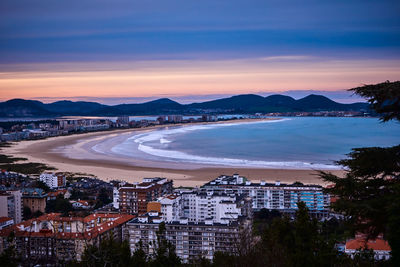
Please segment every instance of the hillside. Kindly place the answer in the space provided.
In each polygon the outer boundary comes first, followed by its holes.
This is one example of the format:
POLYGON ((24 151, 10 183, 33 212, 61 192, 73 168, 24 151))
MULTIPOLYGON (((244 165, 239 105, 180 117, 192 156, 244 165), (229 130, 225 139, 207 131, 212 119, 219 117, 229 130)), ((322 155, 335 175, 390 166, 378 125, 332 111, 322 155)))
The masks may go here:
POLYGON ((252 94, 244 94, 200 103, 182 104, 166 98, 138 104, 123 104, 111 106, 93 102, 86 102, 80 101, 76 102, 64 100, 46 104, 39 101, 18 99, 11 100, 0 103, 0 117, 44 117, 67 116, 107 116, 130 115, 147 115, 170 114, 191 114, 214 113, 235 113, 239 114, 248 113, 293 112, 328 111, 368 111, 368 103, 341 104, 321 95, 310 95, 297 100, 291 97, 282 95, 273 95, 265 97, 252 94))

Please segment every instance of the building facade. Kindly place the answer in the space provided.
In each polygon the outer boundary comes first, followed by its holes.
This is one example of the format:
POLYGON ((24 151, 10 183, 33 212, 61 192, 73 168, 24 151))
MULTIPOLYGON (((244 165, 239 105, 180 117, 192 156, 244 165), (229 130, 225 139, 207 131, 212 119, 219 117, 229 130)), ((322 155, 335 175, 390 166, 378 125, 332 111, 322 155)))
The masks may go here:
POLYGON ((164 178, 144 178, 142 183, 130 185, 126 184, 118 189, 119 196, 118 201, 119 210, 124 213, 133 214, 143 214, 147 212, 147 206, 148 202, 154 201, 159 197, 168 194, 172 193, 172 186, 173 182, 164 178))
POLYGON ((0 217, 8 217, 13 219, 14 223, 18 223, 22 221, 23 211, 22 195, 20 190, 8 190, 6 191, 0 191, 0 217))
POLYGON ((43 189, 37 188, 24 188, 21 190, 22 194, 22 199, 23 207, 26 207, 30 209, 32 213, 39 211, 43 213, 45 212, 46 207, 47 195, 44 191, 43 189))
POLYGON ((45 172, 40 175, 40 181, 44 182, 50 189, 53 189, 66 186, 66 178, 64 174, 62 173, 55 173, 45 172))
POLYGON ((180 218, 184 216, 183 211, 183 200, 181 196, 182 195, 175 194, 171 194, 160 198, 157 202, 160 204, 160 216, 162 217, 163 221, 168 222, 179 220, 180 218))
POLYGON ((130 121, 129 116, 119 116, 117 119, 117 123, 121 125, 128 126, 130 121))
POLYGON ((241 219, 225 223, 213 223, 212 221, 198 222, 189 222, 186 218, 178 221, 164 222, 157 212, 150 212, 127 222, 124 234, 124 238, 129 241, 131 251, 138 249, 137 244, 141 242, 142 248, 148 256, 152 257, 157 249, 157 238, 165 239, 175 247, 176 254, 186 263, 202 257, 212 260, 216 251, 232 254, 237 254, 241 232, 250 230, 250 225, 249 221, 241 219), (162 223, 165 227, 165 231, 161 232, 159 230, 162 223))
POLYGON ((221 223, 236 220, 241 216, 252 217, 251 203, 251 199, 242 194, 230 194, 220 191, 195 190, 192 192, 186 192, 181 194, 182 200, 182 216, 192 222, 203 222, 207 220, 216 223, 221 223))
POLYGON ((0 230, 1 230, 10 226, 14 224, 14 220, 12 218, 6 217, 0 217, 0 230))
POLYGON ((297 209, 297 203, 301 201, 305 203, 311 214, 317 217, 323 217, 329 215, 330 205, 330 195, 323 192, 323 187, 318 185, 304 185, 300 183, 288 184, 283 184, 277 181, 275 184, 262 181, 259 183, 252 183, 245 178, 236 174, 232 176, 221 176, 205 184, 202 188, 212 191, 222 191, 226 193, 240 194, 244 194, 252 198, 252 207, 255 212, 263 208, 268 209, 274 209, 286 213, 294 213, 297 209))
POLYGON ((22 256, 22 260, 30 265, 41 264, 45 264, 56 265, 67 261, 76 260, 80 261, 84 251, 88 245, 98 245, 100 241, 104 238, 113 236, 114 240, 122 240, 122 229, 126 222, 134 217, 130 215, 99 213, 92 214, 86 217, 63 217, 58 213, 51 213, 21 223, 7 228, 0 231, 0 254, 11 245, 15 246, 17 253, 22 256), (15 237, 11 241, 9 237, 12 232, 15 237))
POLYGON ((389 260, 391 256, 391 248, 386 240, 379 238, 372 240, 365 240, 365 238, 357 238, 357 237, 354 239, 348 240, 345 245, 345 250, 344 252, 352 258, 363 249, 372 249, 373 251, 375 260, 389 260))

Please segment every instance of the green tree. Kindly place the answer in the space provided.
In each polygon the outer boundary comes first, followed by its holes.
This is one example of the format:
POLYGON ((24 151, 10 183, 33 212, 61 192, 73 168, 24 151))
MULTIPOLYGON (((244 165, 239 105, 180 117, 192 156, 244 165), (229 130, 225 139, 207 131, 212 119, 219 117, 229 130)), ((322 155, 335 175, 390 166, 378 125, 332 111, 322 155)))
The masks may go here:
MULTIPOLYGON (((358 231, 367 234, 367 239, 374 238, 383 233, 392 248, 392 261, 395 265, 400 266, 400 149, 400 145, 384 148, 380 147, 357 148, 353 149, 346 159, 337 162, 341 165, 348 171, 344 177, 339 177, 327 172, 321 172, 320 175, 323 180, 335 186, 326 190, 339 198, 334 204, 332 208, 348 216, 350 224, 354 231, 358 231)), ((381 117, 382 121, 396 120, 400 122, 400 81, 395 82, 387 82, 374 85, 368 85, 352 89, 355 93, 367 98, 372 107, 381 117)))
POLYGON ((150 266, 163 266, 168 267, 179 266, 181 265, 181 261, 179 257, 177 256, 175 252, 175 248, 171 243, 167 241, 165 235, 166 227, 164 222, 159 223, 159 228, 156 233, 157 237, 156 251, 155 256, 150 262, 150 266))
POLYGON ((145 267, 149 265, 148 262, 147 256, 144 250, 143 251, 143 246, 142 241, 139 241, 136 245, 136 250, 133 252, 131 260, 132 264, 132 266, 145 267))
POLYGON ((119 242, 115 240, 111 236, 104 239, 100 242, 99 246, 93 245, 88 246, 85 250, 82 256, 81 266, 93 267, 100 266, 109 267, 132 266, 136 266, 131 264, 131 257, 129 245, 127 241, 119 242))
POLYGON ((101 188, 98 195, 98 200, 102 202, 105 205, 111 203, 112 201, 108 194, 107 189, 103 188, 101 188))
POLYGON ((382 116, 382 121, 388 121, 392 119, 400 120, 400 81, 393 82, 387 81, 382 83, 370 85, 364 85, 364 86, 351 89, 349 90, 367 99, 371 106, 376 112, 382 116))
POLYGON ((308 210, 306 206, 303 202, 299 202, 297 212, 294 220, 292 221, 287 217, 280 218, 276 217, 263 234, 262 237, 260 256, 264 258, 263 264, 257 266, 267 265, 280 266, 328 266, 341 265, 347 258, 340 256, 335 248, 336 239, 332 238, 328 238, 322 233, 321 226, 316 219, 311 218, 308 210))
POLYGON ((14 232, 11 232, 9 236, 7 238, 7 242, 9 245, 0 255, 0 264, 1 266, 14 267, 18 266, 21 262, 21 260, 16 250, 14 243, 14 239, 15 237, 14 232))
POLYGON ((35 180, 34 187, 35 187, 43 189, 43 192, 44 190, 47 194, 50 190, 50 188, 42 181, 37 180, 36 182, 35 180))
POLYGON ((58 195, 55 200, 51 200, 47 201, 46 206, 46 213, 57 212, 59 212, 65 214, 73 210, 72 204, 66 199, 61 195, 58 195))
POLYGON ((30 208, 26 206, 24 206, 23 209, 23 218, 24 220, 28 220, 32 218, 32 212, 30 208))
POLYGON ((16 266, 14 267, 20 266, 17 264, 21 261, 18 258, 16 251, 14 246, 12 245, 5 249, 1 255, 0 256, 0 260, 1 266, 13 267, 16 266))

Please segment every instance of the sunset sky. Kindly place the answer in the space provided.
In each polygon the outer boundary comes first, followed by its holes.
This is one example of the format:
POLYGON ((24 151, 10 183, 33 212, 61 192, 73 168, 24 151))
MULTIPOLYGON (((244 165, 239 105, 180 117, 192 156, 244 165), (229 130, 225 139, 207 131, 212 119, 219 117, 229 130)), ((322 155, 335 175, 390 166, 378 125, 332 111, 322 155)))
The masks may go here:
POLYGON ((134 103, 161 97, 168 97, 183 102, 199 101, 243 93, 254 93, 265 95, 276 92, 300 96, 314 90, 323 91, 334 99, 347 101, 345 93, 338 91, 366 84, 400 79, 400 1, 338 0, 333 1, 309 0, 259 0, 203 1, 179 0, 72 0, 66 1, 44 0, 1 0, 0 8, 0 101, 16 98, 35 99, 47 102, 62 99, 98 101, 104 103, 134 103))

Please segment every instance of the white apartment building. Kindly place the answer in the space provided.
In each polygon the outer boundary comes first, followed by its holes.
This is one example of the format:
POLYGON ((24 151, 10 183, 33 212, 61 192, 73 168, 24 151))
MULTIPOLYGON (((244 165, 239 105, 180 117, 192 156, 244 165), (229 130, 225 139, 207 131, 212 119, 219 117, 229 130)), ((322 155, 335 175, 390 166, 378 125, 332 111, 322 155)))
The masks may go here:
POLYGON ((288 184, 282 184, 278 181, 275 183, 266 183, 264 180, 259 183, 253 183, 245 178, 236 174, 232 176, 221 176, 203 185, 202 188, 209 191, 220 192, 224 192, 230 194, 243 194, 252 198, 252 208, 256 211, 263 208, 268 209, 275 209, 283 212, 294 213, 297 209, 297 203, 301 201, 304 202, 311 213, 322 217, 328 214, 330 205, 330 195, 324 193, 322 186, 316 185, 304 185, 300 183, 288 184))
POLYGON ((119 209, 119 188, 116 186, 114 186, 113 189, 113 208, 118 209, 119 209))
POLYGON ((14 223, 20 223, 22 220, 23 211, 22 198, 21 200, 22 194, 20 190, 8 190, 6 191, 0 191, 0 217, 8 217, 13 219, 14 223))
POLYGON ((51 189, 62 187, 65 187, 66 185, 66 176, 61 173, 56 173, 46 172, 41 174, 39 179, 43 182, 51 189))
POLYGON ((160 217, 166 222, 178 221, 182 219, 186 219, 190 222, 201 222, 210 221, 214 223, 227 223, 231 221, 236 220, 241 216, 247 217, 251 217, 251 199, 242 195, 227 194, 223 192, 208 192, 204 190, 194 190, 179 192, 158 198, 156 202, 149 203, 148 210, 160 211, 160 217))
POLYGON ((247 198, 243 195, 227 194, 223 192, 217 192, 200 190, 182 194, 183 216, 191 222, 203 222, 207 220, 217 223, 225 223, 233 220, 237 220, 239 216, 250 216, 251 210, 251 199, 247 198))
POLYGON ((128 240, 132 254, 138 248, 137 245, 141 241, 142 247, 148 256, 152 257, 155 253, 157 248, 157 234, 159 234, 159 238, 166 240, 172 244, 176 249, 177 256, 181 258, 184 263, 203 257, 212 260, 216 251, 218 251, 230 254, 234 254, 238 253, 238 243, 242 231, 249 231, 251 224, 249 220, 242 218, 225 223, 215 223, 209 220, 202 222, 190 222, 186 219, 182 219, 178 221, 165 222, 165 233, 158 233, 160 224, 164 222, 158 212, 150 212, 133 219, 127 223, 124 232, 124 239, 128 240))
POLYGON ((159 202, 161 207, 160 209, 161 213, 160 215, 163 221, 167 222, 176 221, 183 217, 183 213, 182 198, 180 195, 176 194, 172 194, 159 198, 158 202, 159 202))

